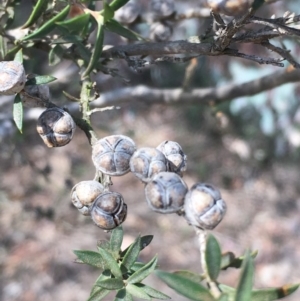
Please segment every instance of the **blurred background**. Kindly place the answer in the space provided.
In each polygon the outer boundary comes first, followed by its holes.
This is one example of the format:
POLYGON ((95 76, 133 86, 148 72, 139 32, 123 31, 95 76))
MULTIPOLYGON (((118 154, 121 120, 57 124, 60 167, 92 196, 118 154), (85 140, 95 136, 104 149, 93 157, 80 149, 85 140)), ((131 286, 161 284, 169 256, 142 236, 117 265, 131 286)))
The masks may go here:
MULTIPOLYGON (((235 99, 217 106, 199 105, 148 105, 142 102, 127 103, 114 110, 95 113, 92 117, 92 123, 99 138, 114 134, 130 135, 138 147, 150 146, 155 147, 165 140, 176 140, 182 147, 188 158, 188 168, 183 177, 189 187, 198 182, 209 182, 218 187, 228 206, 228 211, 223 221, 213 232, 220 242, 223 251, 232 251, 239 255, 249 248, 257 250, 255 286, 261 288, 300 282, 300 182, 299 162, 300 156, 300 84, 287 84, 275 89, 250 97, 235 99)), ((95 268, 74 263, 75 256, 71 250, 85 249, 96 250, 97 240, 110 238, 107 234, 93 224, 90 218, 82 216, 70 202, 70 190, 79 181, 93 179, 95 171, 91 159, 91 148, 84 133, 78 128, 71 143, 62 148, 48 149, 36 132, 36 121, 41 111, 37 109, 26 109, 23 135, 18 133, 11 118, 13 99, 0 95, 0 299, 4 301, 23 301, 52 300, 77 301, 87 300, 91 288, 99 273, 95 268)), ((141 260, 146 261, 158 254, 160 268, 169 271, 184 269, 200 273, 199 250, 194 231, 183 218, 176 215, 163 215, 150 211, 145 201, 143 185, 131 173, 114 179, 112 189, 122 194, 128 206, 128 216, 123 226, 125 235, 124 248, 132 242, 138 234, 154 234, 153 242, 141 254, 141 260)), ((158 88, 177 88, 183 85, 188 67, 194 63, 194 72, 188 84, 188 89, 220 86, 232 82, 244 82, 277 72, 279 68, 226 57, 201 57, 191 62, 174 64, 165 61, 136 71, 130 69, 123 60, 114 60, 110 67, 118 68, 121 75, 131 81, 127 84, 121 79, 100 73, 93 77, 102 93, 140 84, 158 88)), ((78 97, 80 90, 78 69, 71 61, 64 61, 49 67, 47 54, 40 50, 33 50, 27 55, 24 65, 27 73, 50 74, 58 78, 50 87, 53 102, 61 106, 70 104, 63 95, 62 90, 78 97)), ((207 27, 208 18, 193 18, 180 21, 168 21, 164 24, 170 28, 169 40, 176 40, 203 33, 207 27)), ((299 1, 286 0, 267 5, 257 13, 262 17, 281 16, 288 10, 299 14, 299 1)), ((31 1, 21 1, 16 10, 15 28, 24 23, 31 11, 31 1)), ((186 300, 151 276, 146 283, 172 296, 173 300, 186 300)), ((197 7, 205 7, 205 1, 175 1, 175 11, 180 12, 197 7)), ((239 272, 233 269, 222 273, 220 280, 229 285, 236 286, 239 272)), ((128 26, 148 38, 151 34, 151 24, 141 21, 128 26)), ((282 40, 295 58, 299 57, 300 49, 298 39, 282 40)), ((264 56, 276 56, 257 46, 245 44, 243 51, 264 56)), ((151 1, 135 1, 139 9, 151 19, 151 1)), ((113 34, 108 34, 104 44, 119 45, 128 42, 113 34)), ((285 299, 291 301, 300 300, 300 291, 285 299)), ((112 295, 105 300, 113 300, 112 295)))

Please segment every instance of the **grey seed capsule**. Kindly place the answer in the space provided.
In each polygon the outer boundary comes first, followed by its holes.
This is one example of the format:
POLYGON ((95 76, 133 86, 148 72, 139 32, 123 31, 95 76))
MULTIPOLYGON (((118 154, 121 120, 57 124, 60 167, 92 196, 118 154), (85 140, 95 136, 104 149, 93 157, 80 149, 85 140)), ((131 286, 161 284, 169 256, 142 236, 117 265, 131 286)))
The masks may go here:
POLYGON ((175 12, 175 5, 174 0, 152 0, 150 3, 150 8, 156 19, 163 18, 167 17, 171 15, 175 12))
POLYGON ((186 165, 187 157, 184 153, 181 147, 177 142, 173 141, 168 141, 166 140, 161 143, 157 148, 159 150, 164 154, 168 161, 168 171, 177 173, 181 175, 182 172, 186 170, 186 165))
POLYGON ((253 0, 207 0, 207 3, 210 8, 215 12, 226 15, 230 16, 234 16, 245 13, 251 6, 253 2, 253 0))
POLYGON ((168 41, 172 35, 172 27, 165 23, 159 22, 154 22, 150 27, 150 39, 155 41, 160 42, 168 41))
POLYGON ((216 227, 220 222, 223 218, 226 212, 226 204, 222 198, 220 192, 213 186, 209 184, 202 183, 198 183, 193 185, 186 195, 184 209, 185 213, 185 217, 190 224, 197 227, 204 229, 212 229, 216 227))
POLYGON ((89 210, 97 197, 104 191, 104 186, 100 183, 96 181, 92 180, 88 181, 82 181, 78 183, 72 188, 71 195, 71 200, 73 204, 81 213, 85 215, 89 215, 89 210))
POLYGON ((91 215, 92 219, 96 225, 102 229, 107 230, 111 230, 115 228, 125 221, 127 214, 127 206, 124 202, 122 195, 116 192, 105 192, 98 196, 93 205, 91 209, 91 215))
POLYGON ((24 88, 26 80, 26 77, 24 68, 22 64, 18 62, 14 61, 3 61, 1 62, 0 63, 0 95, 12 95, 16 93, 19 93, 24 88))
POLYGON ((59 147, 68 144, 71 140, 75 131, 76 126, 71 116, 65 111, 59 108, 50 108, 44 111, 40 116, 37 123, 37 131, 43 140, 45 144, 49 147, 59 147))
POLYGON ((186 194, 188 190, 187 186, 180 176, 175 173, 169 172, 160 172, 152 177, 151 181, 146 185, 145 190, 146 200, 150 208, 155 211, 161 213, 172 213, 177 212, 181 210, 184 204, 184 199, 186 194))
POLYGON ((123 24, 130 24, 134 22, 137 19, 141 12, 141 9, 137 2, 134 1, 132 2, 132 1, 125 4, 127 5, 125 5, 116 11, 114 16, 117 21, 123 24))
POLYGON ((167 161, 163 153, 158 150, 154 148, 148 147, 138 149, 131 158, 130 163, 130 169, 132 173, 142 181, 146 183, 150 181, 152 176, 158 173, 163 171, 167 171, 167 161))
POLYGON ((136 149, 134 141, 130 138, 126 136, 120 135, 112 135, 99 140, 93 146, 92 159, 94 164, 96 168, 105 174, 112 176, 120 176, 125 174, 131 170, 129 165, 130 159, 136 149))

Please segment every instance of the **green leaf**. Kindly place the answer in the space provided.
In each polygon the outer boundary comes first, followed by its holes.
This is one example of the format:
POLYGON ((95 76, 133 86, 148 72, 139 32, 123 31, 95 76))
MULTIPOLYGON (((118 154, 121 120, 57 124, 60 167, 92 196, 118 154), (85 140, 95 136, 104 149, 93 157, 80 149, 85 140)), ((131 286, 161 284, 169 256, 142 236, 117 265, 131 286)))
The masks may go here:
POLYGON ((107 30, 115 33, 128 39, 133 40, 145 41, 147 39, 145 39, 141 36, 133 31, 125 27, 118 22, 114 19, 110 19, 112 20, 107 21, 104 25, 107 30))
POLYGON ((276 288, 253 290, 251 296, 251 301, 271 301, 280 299, 285 297, 291 294, 298 289, 299 285, 300 284, 297 284, 293 285, 286 285, 282 287, 276 288))
POLYGON ((84 39, 76 35, 64 35, 52 41, 51 42, 52 45, 59 44, 68 44, 70 43, 77 44, 75 43, 80 42, 84 39))
POLYGON ((156 290, 151 287, 141 283, 137 283, 136 286, 140 288, 148 295, 153 298, 160 299, 160 300, 164 300, 171 299, 170 297, 166 295, 161 292, 156 290))
POLYGON ((147 300, 151 300, 151 297, 140 288, 133 284, 128 284, 126 287, 126 291, 130 294, 138 298, 144 299, 147 300))
POLYGON ((42 76, 36 76, 33 78, 31 78, 27 80, 25 85, 27 86, 30 85, 36 85, 47 84, 51 82, 56 80, 56 78, 52 76, 48 75, 44 75, 42 76))
MULTIPOLYGON (((153 235, 145 235, 147 236, 142 236, 140 239, 140 251, 147 247, 151 242, 153 238, 153 235)), ((125 255, 128 251, 131 246, 131 245, 126 248, 126 249, 122 251, 121 255, 122 257, 125 256, 125 255)))
POLYGON ((101 22, 102 22, 100 16, 99 17, 97 20, 98 26, 95 44, 94 47, 89 63, 85 71, 82 76, 82 78, 84 78, 88 76, 93 70, 98 62, 99 59, 101 55, 102 51, 104 36, 104 28, 101 22))
POLYGON ((101 255, 97 252, 86 250, 73 250, 74 254, 76 255, 78 259, 76 262, 79 263, 83 263, 99 268, 104 268, 104 261, 101 255))
POLYGON ((114 301, 133 301, 132 295, 130 293, 125 290, 127 289, 123 289, 119 290, 114 301))
POLYGON ((7 41, 1 34, 0 37, 0 61, 4 60, 5 57, 7 53, 7 41))
POLYGON ((112 290, 117 290, 121 289, 124 285, 123 281, 124 280, 115 278, 111 278, 109 279, 101 280, 96 282, 96 285, 101 287, 105 289, 112 290))
POLYGON ((33 10, 25 24, 20 28, 24 29, 31 26, 32 25, 37 21, 39 17, 41 17, 43 13, 47 8, 47 7, 49 0, 38 0, 33 10))
POLYGON ((156 256, 144 266, 133 274, 127 279, 127 283, 131 283, 131 284, 140 282, 150 275, 155 269, 155 268, 157 264, 157 256, 156 256))
POLYGON ((99 287, 92 293, 94 294, 91 294, 87 301, 99 301, 101 300, 110 293, 110 290, 107 290, 100 287, 99 287))
POLYGON ((220 271, 221 261, 221 249, 217 241, 213 235, 209 234, 207 238, 206 244, 205 259, 207 267, 207 271, 210 278, 214 281, 216 281, 220 271))
POLYGON ((215 300, 211 294, 210 294, 209 290, 200 284, 184 277, 180 275, 173 274, 158 270, 159 271, 155 271, 155 274, 164 282, 170 287, 176 291, 180 294, 194 301, 213 301, 215 300))
POLYGON ((21 99, 20 94, 17 94, 15 97, 14 101, 13 110, 13 118, 16 125, 19 131, 22 133, 23 117, 23 105, 21 99))
POLYGON ((222 294, 218 299, 218 301, 228 301, 229 300, 229 296, 226 294, 222 294))
POLYGON ((195 274, 195 273, 185 270, 179 270, 181 271, 176 271, 172 273, 178 275, 179 275, 188 279, 195 282, 200 282, 204 280, 205 278, 206 277, 198 274, 195 274))
POLYGON ((113 0, 109 5, 112 9, 114 11, 118 10, 120 8, 126 4, 126 3, 130 1, 128 0, 113 0))
POLYGON ((141 239, 139 235, 134 242, 135 243, 131 244, 124 257, 122 261, 121 268, 123 272, 124 272, 128 271, 135 262, 137 259, 141 249, 141 239))
POLYGON ((104 20, 104 24, 108 21, 114 17, 114 11, 105 1, 104 3, 104 7, 103 14, 104 20))
POLYGON ((7 29, 12 25, 15 18, 15 5, 18 5, 13 3, 11 4, 14 6, 8 6, 6 9, 7 19, 4 26, 2 26, 6 29, 7 29))
POLYGON ((229 295, 235 295, 236 289, 232 287, 219 283, 218 286, 221 290, 223 292, 229 295))
POLYGON ((63 57, 63 55, 65 51, 64 47, 63 49, 59 44, 57 45, 56 45, 50 50, 48 58, 49 58, 49 65, 52 66, 56 65, 56 64, 60 63, 63 57))
MULTIPOLYGON (((244 258, 244 256, 236 257, 235 258, 235 254, 231 252, 227 252, 223 254, 222 253, 221 265, 221 269, 224 270, 225 270, 230 267, 236 268, 240 268, 242 265, 244 258)), ((252 253, 251 251, 251 257, 254 258, 256 257, 258 253, 257 251, 253 251, 252 253)))
POLYGON ((235 297, 235 301, 251 301, 251 293, 253 284, 254 266, 253 259, 250 255, 250 251, 246 251, 245 257, 243 261, 241 274, 235 297))
POLYGON ((145 263, 140 262, 136 262, 130 267, 130 271, 133 271, 134 272, 140 269, 145 266, 145 263))
POLYGON ((100 281, 107 279, 110 279, 112 275, 109 270, 104 270, 99 276, 95 282, 91 290, 90 295, 90 296, 94 294, 94 292, 99 290, 99 286, 96 285, 97 282, 100 281))
POLYGON ((110 239, 110 248, 112 252, 113 255, 116 259, 119 258, 120 251, 123 240, 123 231, 122 226, 117 226, 112 232, 110 239))
POLYGON ((122 273, 118 264, 111 254, 105 250, 100 248, 99 247, 99 252, 102 257, 103 261, 104 261, 105 265, 111 272, 116 278, 122 279, 122 273))
POLYGON ((23 53, 21 48, 15 55, 14 60, 15 61, 20 63, 21 65, 23 62, 23 53))
POLYGON ((84 30, 88 23, 90 19, 90 15, 89 13, 85 13, 70 19, 64 21, 56 22, 56 24, 68 30, 69 33, 82 33, 83 29, 84 30))
POLYGON ((105 250, 110 253, 111 251, 111 246, 109 241, 105 240, 99 240, 97 243, 97 247, 99 251, 100 248, 105 250))
POLYGON ((67 5, 64 9, 51 19, 49 20, 45 23, 39 28, 33 32, 21 39, 21 41, 25 41, 35 39, 39 39, 44 37, 54 29, 57 27, 56 21, 57 22, 64 20, 67 16, 70 10, 70 5, 67 5))

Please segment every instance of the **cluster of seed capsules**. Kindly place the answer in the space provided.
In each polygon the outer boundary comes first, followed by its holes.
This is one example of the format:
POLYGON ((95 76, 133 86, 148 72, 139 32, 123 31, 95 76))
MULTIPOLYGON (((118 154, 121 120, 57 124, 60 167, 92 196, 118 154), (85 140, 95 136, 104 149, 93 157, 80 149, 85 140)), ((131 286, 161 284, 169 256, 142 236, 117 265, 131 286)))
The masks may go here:
MULTIPOLYGON (((186 156, 183 152, 181 147, 177 142, 171 141, 164 141, 156 148, 148 147, 144 147, 137 149, 133 140, 127 136, 119 135, 112 135, 99 140, 93 145, 92 158, 94 164, 97 170, 108 176, 121 176, 129 172, 133 173, 145 186, 145 196, 147 203, 152 210, 162 214, 177 213, 184 216, 191 225, 204 229, 213 229, 222 219, 226 211, 226 205, 218 190, 210 184, 200 183, 195 184, 189 190, 182 178, 182 174, 186 167, 186 156)), ((90 215, 96 225, 105 230, 110 230, 121 224, 125 220, 127 213, 127 207, 121 194, 105 189, 102 184, 93 180, 91 181, 83 181, 74 186, 71 193, 72 204, 84 215, 90 215)))
MULTIPOLYGON (((151 209, 162 214, 177 213, 184 216, 191 225, 205 229, 213 229, 222 219, 226 211, 226 205, 218 190, 210 184, 197 183, 189 189, 181 177, 186 168, 186 156, 178 143, 173 141, 164 141, 155 148, 149 147, 136 148, 134 141, 129 137, 121 135, 113 135, 98 140, 93 146, 92 159, 97 171, 110 177, 119 176, 132 172, 145 186, 145 195, 147 203, 151 209)), ((84 215, 90 216, 96 225, 105 230, 110 230, 118 226, 127 218, 127 207, 121 194, 111 191, 101 183, 94 180, 80 182, 73 187, 71 194, 72 204, 84 215)), ((38 119, 37 130, 47 147, 59 147, 68 144, 74 135, 76 124, 69 113, 58 107, 52 107, 45 110, 38 119)), ((24 93, 24 87, 26 79, 23 67, 19 62, 0 62, 1 80, 0 95, 10 95, 16 93, 24 93), (9 80, 12 74, 18 74, 17 78, 12 84, 9 80)))

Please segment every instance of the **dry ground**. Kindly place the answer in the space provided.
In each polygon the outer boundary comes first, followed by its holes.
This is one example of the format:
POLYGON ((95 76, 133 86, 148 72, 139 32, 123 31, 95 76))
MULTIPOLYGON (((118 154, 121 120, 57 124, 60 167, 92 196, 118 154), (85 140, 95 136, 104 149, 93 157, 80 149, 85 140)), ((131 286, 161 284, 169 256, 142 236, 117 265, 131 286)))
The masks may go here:
MULTIPOLYGON (((1 143, 0 241, 0 299, 4 301, 83 301, 87 299, 91 286, 97 277, 97 271, 91 267, 73 263, 73 249, 87 249, 96 250, 96 241, 110 236, 95 226, 89 218, 80 215, 70 202, 69 191, 74 184, 82 180, 93 179, 94 169, 90 159, 91 150, 83 133, 78 129, 73 141, 68 146, 57 149, 47 149, 34 131, 34 125, 27 125, 26 138, 1 143)), ((180 143, 188 156, 188 172, 183 176, 189 187, 197 181, 206 181, 217 185, 228 205, 228 211, 224 220, 213 232, 221 244, 223 251, 230 250, 240 254, 248 247, 259 251, 256 261, 256 287, 277 286, 300 281, 300 228, 299 167, 287 161, 273 161, 263 168, 253 159, 256 145, 242 140, 229 133, 214 135, 204 129, 191 131, 187 130, 179 110, 157 106, 146 109, 147 114, 136 115, 128 110, 98 114, 93 121, 99 125, 98 137, 118 133, 132 136, 138 146, 156 146, 163 140, 175 140, 180 143), (109 122, 109 130, 105 131, 103 126, 109 122)), ((184 219, 175 215, 161 215, 150 211, 144 199, 143 185, 131 174, 114 179, 112 189, 121 193, 128 204, 128 217, 124 225, 125 236, 124 247, 133 241, 138 234, 154 234, 154 239, 150 246, 143 251, 140 259, 146 261, 158 254, 160 267, 165 270, 189 269, 195 272, 201 272, 197 240, 191 227, 187 225, 184 219)), ((172 296, 173 300, 187 300, 175 294, 153 276, 146 282, 172 296)), ((235 270, 222 272, 221 280, 230 285, 236 285, 238 274, 235 270)), ((294 301, 300 300, 300 291, 285 300, 294 301)), ((212 115, 210 123, 215 124, 212 115)), ((107 300, 114 300, 111 295, 107 300)))

